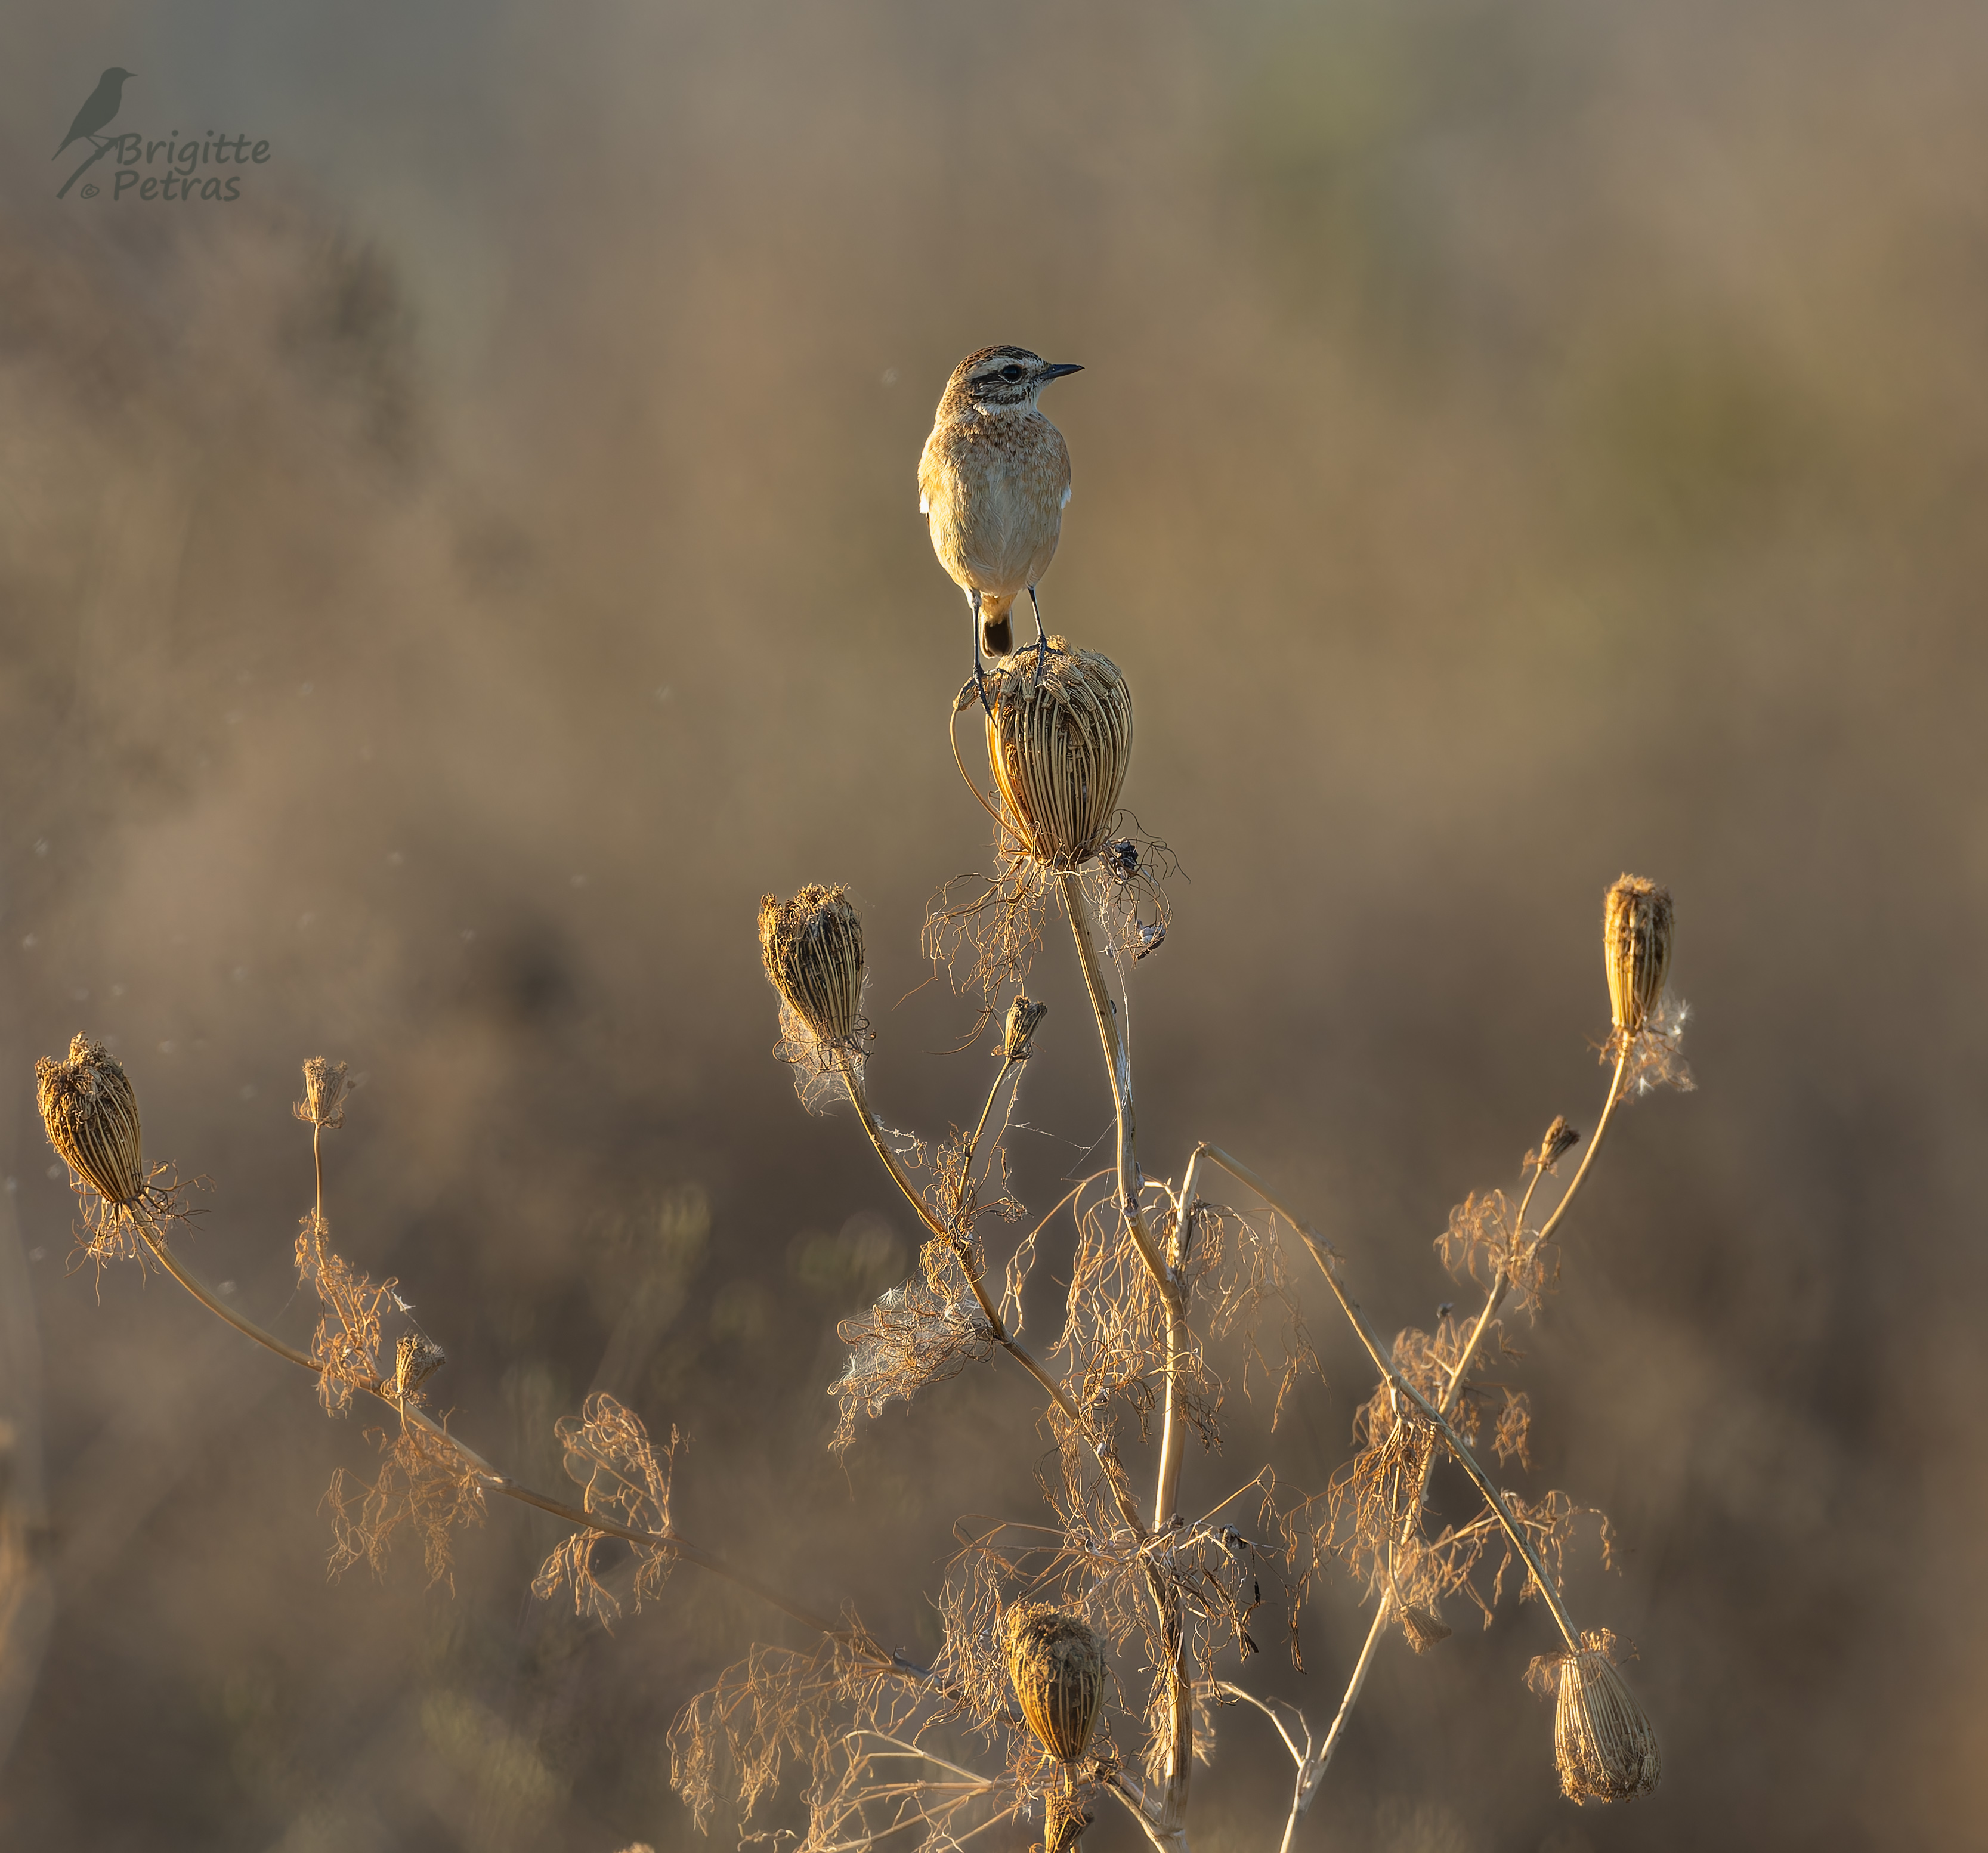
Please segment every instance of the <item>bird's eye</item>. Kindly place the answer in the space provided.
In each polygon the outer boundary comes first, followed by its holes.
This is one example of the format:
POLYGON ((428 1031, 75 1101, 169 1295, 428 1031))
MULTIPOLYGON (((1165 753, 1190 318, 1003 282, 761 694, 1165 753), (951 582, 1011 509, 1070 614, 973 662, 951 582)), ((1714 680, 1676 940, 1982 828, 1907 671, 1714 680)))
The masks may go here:
POLYGON ((1019 381, 1023 377, 1023 370, 1019 365, 1010 363, 1001 370, 1002 377, 1011 383, 1019 381))

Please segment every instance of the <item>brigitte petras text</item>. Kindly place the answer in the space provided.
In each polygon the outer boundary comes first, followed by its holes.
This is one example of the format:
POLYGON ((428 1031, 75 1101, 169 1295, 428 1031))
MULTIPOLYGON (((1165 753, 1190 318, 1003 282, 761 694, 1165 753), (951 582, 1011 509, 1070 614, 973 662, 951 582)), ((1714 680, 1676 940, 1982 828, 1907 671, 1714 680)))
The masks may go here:
POLYGON ((232 200, 240 198, 240 175, 202 173, 201 169, 265 164, 269 160, 271 144, 266 139, 252 141, 245 135, 182 139, 176 136, 151 140, 134 132, 117 137, 117 167, 113 184, 113 201, 130 194, 144 201, 232 200), (162 167, 165 172, 143 172, 140 168, 162 167))

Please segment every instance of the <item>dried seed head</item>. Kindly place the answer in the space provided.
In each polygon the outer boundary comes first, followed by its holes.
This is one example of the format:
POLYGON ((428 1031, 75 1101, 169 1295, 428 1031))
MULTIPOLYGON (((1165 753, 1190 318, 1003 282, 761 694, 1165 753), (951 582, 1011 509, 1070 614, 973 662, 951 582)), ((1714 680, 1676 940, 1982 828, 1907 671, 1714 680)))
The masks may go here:
POLYGON ((66 1062, 44 1057, 36 1063, 37 1101, 47 1135, 57 1153, 113 1206, 129 1204, 144 1195, 145 1183, 139 1111, 134 1091, 123 1067, 98 1043, 79 1033, 73 1040, 66 1062))
POLYGON ((303 1067, 306 1098, 293 1105, 293 1115, 299 1120, 322 1129, 335 1130, 342 1128, 343 1104, 353 1087, 348 1078, 345 1062, 333 1064, 321 1056, 306 1060, 303 1067))
POLYGON ((1429 1611, 1404 1603, 1400 1607, 1399 1614, 1405 1635, 1415 1652, 1419 1655, 1451 1636, 1453 1631, 1429 1611))
POLYGON ((1046 1800, 1043 1853, 1069 1853, 1094 1818, 1077 1794, 1052 1793, 1046 1800))
POLYGON ((1632 1039, 1641 1032, 1662 992, 1672 944, 1673 910, 1670 892, 1646 879, 1624 874, 1608 890, 1604 898, 1604 958, 1614 1028, 1621 1038, 1632 1039))
POLYGON ((442 1348, 424 1333, 413 1330, 402 1334, 397 1344, 394 1386, 397 1396, 402 1398, 420 1387, 446 1362, 446 1355, 442 1348))
POLYGON ((1002 1055, 1008 1062, 1018 1062, 1026 1059, 1031 1052, 1032 1039, 1041 1020, 1048 1013, 1048 1006, 1019 994, 1010 1003, 1003 1030, 1002 1055))
POLYGON ((1028 1604, 1010 1610, 1005 1625, 1006 1669, 1030 1730, 1050 1756, 1067 1763, 1083 1755, 1104 1690, 1104 1656, 1093 1630, 1077 1616, 1044 1604, 1028 1604))
POLYGON ((766 970, 779 996, 820 1043, 834 1047, 850 1045, 857 1034, 859 1006, 866 962, 861 921, 843 888, 810 884, 784 903, 769 895, 762 898, 758 923, 766 970))
POLYGON ((1661 1777, 1659 1750, 1653 1727, 1604 1649, 1592 1646, 1563 1659, 1558 1665, 1555 1743, 1556 1759, 1564 1793, 1574 1801, 1635 1800, 1653 1793, 1661 1777))
POLYGON ((1034 653, 1025 650, 987 677, 993 710, 989 724, 989 760, 1006 821, 1029 857, 1053 868, 1079 867, 1105 848, 1132 750, 1133 712, 1129 687, 1114 664, 1100 654, 1074 649, 1059 637, 1040 672, 1034 653))
POLYGON ((1543 1170, 1550 1172, 1560 1158, 1579 1141, 1582 1134, 1558 1115, 1547 1128, 1537 1155, 1530 1155, 1531 1162, 1543 1170))

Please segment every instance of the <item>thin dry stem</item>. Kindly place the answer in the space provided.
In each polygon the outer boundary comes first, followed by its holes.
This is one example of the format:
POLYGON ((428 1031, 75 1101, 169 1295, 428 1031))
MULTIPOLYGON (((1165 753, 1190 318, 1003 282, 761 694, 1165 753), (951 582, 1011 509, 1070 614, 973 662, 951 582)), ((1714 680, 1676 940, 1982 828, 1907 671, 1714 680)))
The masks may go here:
MULTIPOLYGON (((1580 1165, 1551 1215, 1531 1239, 1522 1260, 1530 1266, 1564 1218, 1581 1189, 1601 1146, 1624 1093, 1629 1047, 1620 1047, 1601 1116, 1580 1165)), ((1378 1599, 1375 1616, 1320 1750, 1321 1767, 1329 1763, 1360 1697, 1379 1644, 1395 1615, 1393 1591, 1384 1588, 1378 1599)), ((1506 1290, 1503 1276, 1495 1276, 1469 1338, 1450 1371, 1441 1405, 1445 1414, 1455 1407, 1461 1384, 1497 1314, 1506 1290)), ((1543 1138, 1515 1222, 1522 1232, 1533 1193, 1570 1143, 1565 1120, 1557 1118, 1543 1138)), ((1408 1523, 1418 1522, 1418 1510, 1408 1523)))

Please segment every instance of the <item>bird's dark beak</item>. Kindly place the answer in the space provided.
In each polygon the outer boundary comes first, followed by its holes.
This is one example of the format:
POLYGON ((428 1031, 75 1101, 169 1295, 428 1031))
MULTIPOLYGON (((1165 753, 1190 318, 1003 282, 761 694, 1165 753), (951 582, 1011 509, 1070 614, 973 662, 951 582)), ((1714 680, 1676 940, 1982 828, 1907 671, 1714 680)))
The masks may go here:
POLYGON ((1051 363, 1046 367, 1043 377, 1046 381, 1084 370, 1079 363, 1051 363))

